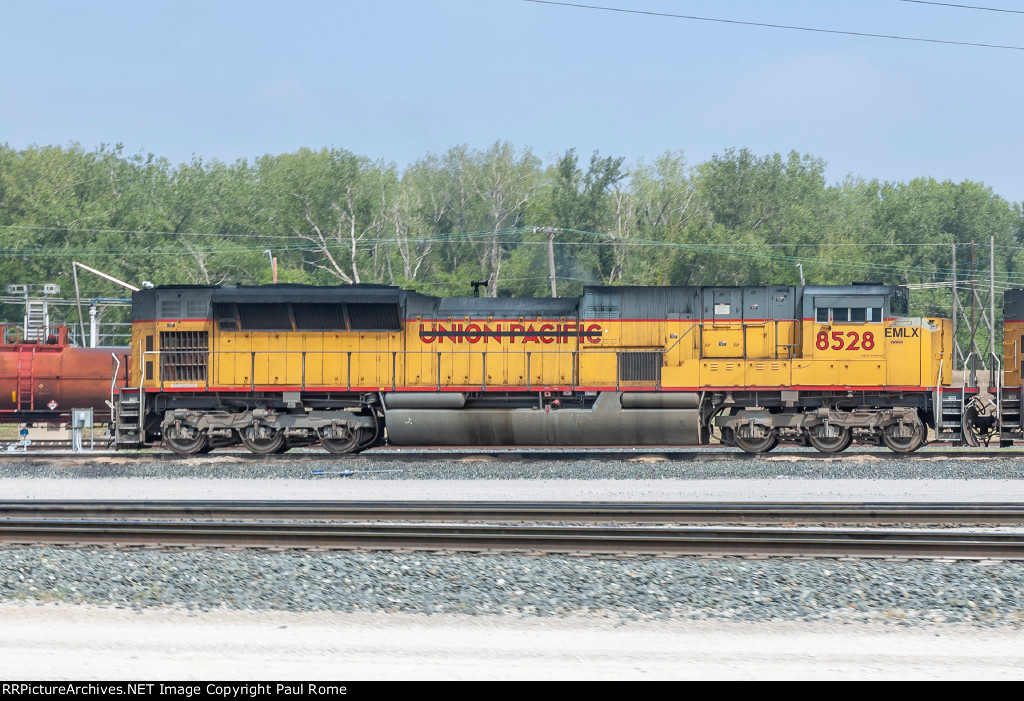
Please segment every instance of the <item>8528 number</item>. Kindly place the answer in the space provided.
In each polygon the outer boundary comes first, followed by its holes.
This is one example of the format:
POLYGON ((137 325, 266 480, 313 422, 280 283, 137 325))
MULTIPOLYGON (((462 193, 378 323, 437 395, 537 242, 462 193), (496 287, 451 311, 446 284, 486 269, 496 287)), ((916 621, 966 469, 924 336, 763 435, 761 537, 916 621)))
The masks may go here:
POLYGON ((869 351, 873 350, 875 343, 873 333, 869 331, 862 334, 854 331, 843 332, 834 330, 830 335, 825 329, 816 334, 816 348, 823 351, 829 349, 837 351, 842 350, 860 350, 869 351))

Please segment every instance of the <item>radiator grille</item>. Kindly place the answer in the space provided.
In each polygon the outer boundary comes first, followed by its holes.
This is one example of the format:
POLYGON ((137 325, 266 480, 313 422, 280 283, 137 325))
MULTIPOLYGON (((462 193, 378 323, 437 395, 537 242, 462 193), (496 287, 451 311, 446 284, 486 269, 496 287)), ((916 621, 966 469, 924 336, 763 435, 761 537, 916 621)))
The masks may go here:
POLYGON ((342 304, 301 304, 297 303, 292 305, 296 327, 296 329, 309 331, 324 330, 345 331, 346 327, 342 304))
POLYGON ((619 375, 620 380, 624 382, 642 382, 661 383, 661 370, 663 362, 663 352, 622 352, 618 353, 619 375))
POLYGON ((399 315, 399 306, 392 304, 378 304, 369 303, 365 304, 349 304, 348 309, 351 331, 401 331, 401 321, 399 315))
POLYGON ((245 330, 279 330, 290 331, 292 327, 287 304, 281 303, 253 304, 242 303, 237 305, 241 326, 245 330))
POLYGON ((188 331, 184 332, 160 332, 160 376, 162 382, 205 382, 207 378, 208 350, 208 331, 188 331))

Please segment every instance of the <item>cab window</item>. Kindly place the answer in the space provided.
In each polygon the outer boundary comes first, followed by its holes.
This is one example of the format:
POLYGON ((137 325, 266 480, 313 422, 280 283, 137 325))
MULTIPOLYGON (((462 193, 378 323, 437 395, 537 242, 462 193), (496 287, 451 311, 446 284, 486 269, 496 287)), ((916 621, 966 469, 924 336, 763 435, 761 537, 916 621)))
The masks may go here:
POLYGON ((895 293, 890 299, 890 303, 889 307, 890 313, 894 316, 909 316, 909 301, 906 295, 902 290, 902 288, 898 288, 895 293))

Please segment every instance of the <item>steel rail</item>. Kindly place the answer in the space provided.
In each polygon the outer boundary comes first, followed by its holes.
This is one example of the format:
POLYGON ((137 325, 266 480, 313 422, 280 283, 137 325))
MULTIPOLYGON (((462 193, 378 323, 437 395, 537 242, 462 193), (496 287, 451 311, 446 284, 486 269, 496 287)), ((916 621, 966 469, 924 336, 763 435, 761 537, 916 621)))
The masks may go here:
POLYGON ((629 553, 644 554, 660 553, 702 555, 774 555, 924 557, 980 559, 1024 559, 1024 532, 1003 532, 880 530, 695 528, 464 525, 416 524, 364 524, 120 521, 41 521, 13 519, 0 521, 0 543, 23 543, 175 546, 474 551, 512 551, 603 554, 629 553))
POLYGON ((371 501, 166 500, 150 501, 104 500, 1 500, 0 519, 109 519, 125 519, 235 521, 242 519, 276 521, 495 521, 649 523, 728 524, 833 523, 866 525, 895 524, 975 524, 1024 525, 1024 503, 902 503, 880 502, 851 503, 821 502, 773 503, 763 502, 561 502, 371 501))
POLYGON ((0 450, 0 462, 52 460, 92 460, 98 457, 113 457, 141 462, 185 462, 200 464, 205 461, 216 462, 224 458, 246 462, 319 462, 356 463, 382 461, 413 462, 488 458, 497 461, 623 461, 645 459, 685 462, 694 462, 768 460, 804 460, 833 462, 853 459, 904 460, 914 461, 944 459, 972 460, 977 459, 1020 459, 1024 454, 1023 447, 1015 449, 925 449, 907 454, 880 449, 870 450, 851 450, 838 454, 824 454, 812 449, 777 451, 765 454, 753 454, 730 448, 683 449, 656 447, 649 449, 598 448, 478 447, 434 449, 422 448, 395 448, 373 449, 350 455, 334 455, 323 451, 293 452, 282 454, 261 455, 242 450, 216 450, 210 453, 185 456, 176 453, 159 451, 129 452, 102 451, 64 452, 51 449, 41 450, 0 450))

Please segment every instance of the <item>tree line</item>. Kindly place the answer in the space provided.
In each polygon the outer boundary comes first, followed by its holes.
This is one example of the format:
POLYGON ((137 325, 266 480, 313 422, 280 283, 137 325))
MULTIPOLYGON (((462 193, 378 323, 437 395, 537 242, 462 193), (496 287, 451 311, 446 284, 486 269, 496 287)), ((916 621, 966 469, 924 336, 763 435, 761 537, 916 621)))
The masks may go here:
MULTIPOLYGON (((270 259, 276 257, 279 281, 315 284, 385 283, 438 295, 468 295, 471 281, 486 281, 489 296, 545 296, 549 294, 548 239, 540 227, 554 227, 554 261, 559 295, 578 295, 584 285, 726 285, 799 284, 842 284, 863 280, 915 285, 947 282, 954 276, 950 253, 957 246, 957 277, 966 281, 972 273, 970 244, 975 241, 974 272, 987 287, 990 237, 994 237, 997 286, 1024 287, 1024 273, 1016 270, 1024 229, 1021 202, 1006 200, 981 183, 940 181, 926 177, 898 183, 850 176, 838 183, 828 183, 823 159, 800 153, 757 155, 746 149, 729 149, 702 163, 689 163, 679 151, 636 162, 596 153, 584 158, 571 149, 547 162, 529 149, 498 141, 484 150, 461 146, 423 157, 405 168, 340 149, 303 150, 228 163, 198 159, 178 165, 151 154, 128 154, 119 146, 87 150, 78 145, 0 149, 0 276, 8 283, 71 283, 71 260, 77 260, 137 284, 254 284, 271 282, 270 259)), ((949 315, 949 291, 928 290, 911 294, 914 313, 949 315)), ((97 278, 82 282, 91 295, 121 296, 123 291, 97 278)))

